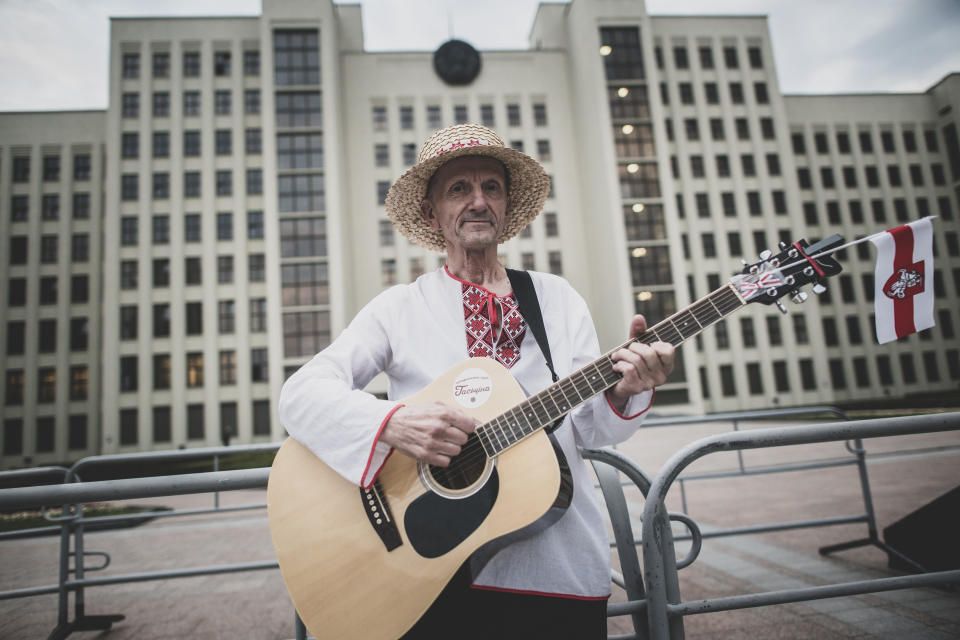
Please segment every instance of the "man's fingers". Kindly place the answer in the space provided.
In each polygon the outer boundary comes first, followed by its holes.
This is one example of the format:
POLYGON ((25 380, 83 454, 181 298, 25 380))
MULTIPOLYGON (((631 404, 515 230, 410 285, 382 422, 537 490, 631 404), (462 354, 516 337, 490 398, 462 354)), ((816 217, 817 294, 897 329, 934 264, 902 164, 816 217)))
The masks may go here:
POLYGON ((647 325, 646 321, 643 315, 637 314, 631 320, 628 336, 632 338, 638 336, 646 331, 647 325))

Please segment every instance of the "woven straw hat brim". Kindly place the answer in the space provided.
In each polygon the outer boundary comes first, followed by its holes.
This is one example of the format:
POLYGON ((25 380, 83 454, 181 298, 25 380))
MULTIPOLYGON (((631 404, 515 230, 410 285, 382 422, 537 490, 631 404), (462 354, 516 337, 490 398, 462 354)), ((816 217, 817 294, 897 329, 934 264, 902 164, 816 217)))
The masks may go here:
POLYGON ((457 158, 465 156, 486 156, 502 161, 510 175, 510 205, 505 226, 497 240, 502 243, 515 236, 540 213, 549 191, 550 180, 540 163, 523 153, 511 148, 491 145, 476 145, 450 151, 423 161, 406 172, 391 186, 385 201, 387 215, 399 231, 413 243, 431 250, 442 251, 446 249, 444 238, 441 232, 430 227, 421 215, 420 202, 425 198, 427 186, 431 177, 443 165, 457 158))

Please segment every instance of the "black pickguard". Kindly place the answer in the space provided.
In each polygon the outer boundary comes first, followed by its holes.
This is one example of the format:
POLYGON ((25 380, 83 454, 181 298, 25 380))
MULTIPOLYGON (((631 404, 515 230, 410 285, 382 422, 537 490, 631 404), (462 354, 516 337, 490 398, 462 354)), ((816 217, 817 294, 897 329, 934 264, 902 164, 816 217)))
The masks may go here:
POLYGON ((443 555, 452 550, 467 538, 486 518, 495 504, 499 491, 499 478, 495 468, 484 486, 473 495, 460 499, 449 499, 432 492, 426 493, 415 500, 407 507, 404 516, 404 528, 410 543, 420 556, 428 558, 435 558, 443 555))

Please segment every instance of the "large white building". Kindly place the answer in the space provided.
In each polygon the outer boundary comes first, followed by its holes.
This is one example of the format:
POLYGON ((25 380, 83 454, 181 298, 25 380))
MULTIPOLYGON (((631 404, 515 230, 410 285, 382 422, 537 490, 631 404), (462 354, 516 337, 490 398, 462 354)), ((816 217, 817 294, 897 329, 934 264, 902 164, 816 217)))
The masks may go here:
POLYGON ((960 76, 952 74, 922 94, 786 96, 779 91, 766 17, 650 17, 639 0, 598 0, 540 5, 526 50, 479 52, 460 42, 422 53, 365 52, 359 5, 334 5, 328 0, 265 0, 259 18, 119 18, 111 21, 109 105, 106 112, 0 113, 0 246, 8 249, 0 279, 0 370, 4 371, 2 468, 67 460, 93 453, 277 440, 284 432, 273 411, 285 376, 330 342, 364 303, 386 287, 440 266, 443 257, 410 244, 393 230, 382 207, 388 185, 415 162, 418 145, 435 129, 456 122, 482 122, 543 163, 554 182, 543 215, 501 251, 507 265, 561 273, 588 299, 603 347, 618 345, 635 309, 657 322, 724 283, 741 265, 779 242, 841 234, 849 240, 935 213, 937 328, 882 347, 872 339, 873 249, 849 250, 827 297, 812 298, 783 317, 775 308, 753 304, 683 347, 680 367, 657 395, 657 411, 704 412, 955 392, 960 381, 958 213, 960 76))

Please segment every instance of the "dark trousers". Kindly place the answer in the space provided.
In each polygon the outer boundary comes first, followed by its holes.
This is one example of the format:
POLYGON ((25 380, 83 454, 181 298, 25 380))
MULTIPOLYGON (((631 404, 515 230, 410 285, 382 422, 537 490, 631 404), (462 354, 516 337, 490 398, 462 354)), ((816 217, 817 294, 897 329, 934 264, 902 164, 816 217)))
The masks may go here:
POLYGON ((434 603, 417 623, 401 640, 441 640, 447 638, 459 640, 536 640, 540 638, 554 640, 605 640, 607 636, 606 600, 585 600, 497 591, 471 588, 470 572, 466 565, 456 575, 434 603))

